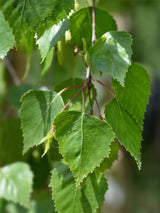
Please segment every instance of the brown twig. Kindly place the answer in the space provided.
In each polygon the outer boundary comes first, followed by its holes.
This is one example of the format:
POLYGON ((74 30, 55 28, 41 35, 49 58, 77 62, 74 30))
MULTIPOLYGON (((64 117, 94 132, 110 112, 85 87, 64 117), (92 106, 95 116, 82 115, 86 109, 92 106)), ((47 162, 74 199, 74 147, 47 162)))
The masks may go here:
POLYGON ((65 91, 71 88, 83 87, 82 86, 84 85, 72 85, 67 87, 62 89, 58 94, 60 95, 65 91))
POLYGON ((83 86, 77 93, 73 96, 63 108, 61 111, 61 112, 65 110, 69 105, 77 96, 81 91, 85 89, 83 86))
POLYGON ((93 86, 92 87, 92 91, 94 99, 96 103, 97 109, 98 109, 99 119, 103 120, 103 117, 102 117, 100 109, 96 96, 93 86))
POLYGON ((93 114, 93 109, 91 97, 90 93, 91 87, 88 87, 88 92, 89 100, 90 110, 89 111, 92 116, 93 114))
POLYGON ((85 111, 84 110, 85 105, 85 101, 83 100, 85 100, 84 95, 84 90, 81 91, 82 95, 82 103, 81 112, 85 111))
POLYGON ((115 95, 109 87, 102 82, 94 78, 92 78, 92 80, 100 84, 107 89, 112 96, 115 97, 115 95))

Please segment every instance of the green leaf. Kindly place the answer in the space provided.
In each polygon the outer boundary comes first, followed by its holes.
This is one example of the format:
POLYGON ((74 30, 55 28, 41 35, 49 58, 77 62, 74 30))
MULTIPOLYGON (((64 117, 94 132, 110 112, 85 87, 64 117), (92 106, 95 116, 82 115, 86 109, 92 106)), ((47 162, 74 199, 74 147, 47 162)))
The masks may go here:
POLYGON ((103 172, 108 169, 110 169, 114 161, 117 160, 118 156, 119 147, 117 143, 113 142, 112 141, 111 148, 110 146, 111 150, 109 156, 110 157, 105 158, 101 163, 99 167, 98 166, 97 170, 103 172))
POLYGON ((8 100, 14 109, 15 108, 17 110, 19 110, 21 106, 20 100, 21 96, 23 96, 28 90, 35 89, 36 87, 32 85, 22 84, 23 85, 18 85, 9 87, 8 90, 8 100))
POLYGON ((1 43, 0 48, 0 59, 2 59, 6 56, 8 51, 12 48, 13 48, 14 44, 14 37, 12 31, 9 26, 8 22, 6 21, 5 20, 3 15, 1 11, 0 12, 0 39, 1 43))
POLYGON ((37 40, 36 44, 38 44, 40 50, 42 61, 43 61, 50 49, 55 46, 57 42, 61 40, 64 35, 66 30, 68 30, 69 26, 69 21, 67 18, 66 20, 60 21, 57 25, 53 25, 52 27, 45 31, 45 33, 37 40))
POLYGON ((125 32, 120 32, 112 31, 114 32, 109 32, 103 35, 89 50, 90 60, 91 64, 95 69, 106 73, 107 74, 109 74, 115 79, 123 86, 124 86, 124 81, 128 68, 131 63, 131 58, 132 52, 131 48, 132 42, 130 35, 125 32))
POLYGON ((20 120, 18 119, 8 119, 10 120, 5 120, 1 122, 0 123, 0 159, 1 165, 9 164, 15 162, 15 161, 19 161, 23 159, 22 152, 22 145, 23 147, 22 140, 22 132, 20 126, 20 120))
POLYGON ((55 201, 56 210, 60 213, 94 213, 98 207, 102 205, 104 200, 104 195, 107 189, 107 185, 106 180, 102 174, 98 172, 91 174, 87 177, 82 185, 76 186, 76 184, 73 177, 72 172, 70 171, 68 166, 60 162, 55 167, 52 171, 52 175, 50 185, 52 189, 52 194, 53 198, 55 201))
POLYGON ((0 10, 3 12, 6 19, 9 23, 12 28, 16 38, 20 38, 20 36, 22 32, 24 33, 31 30, 38 31, 45 30, 54 24, 56 24, 63 19, 65 19, 69 13, 71 9, 73 9, 74 5, 74 1, 72 0, 36 0, 29 1, 23 0, 24 1, 14 0, 10 1, 2 0, 0 2, 0 10))
POLYGON ((54 92, 48 91, 41 91, 31 90, 22 97, 22 107, 20 115, 22 120, 22 124, 24 139, 24 147, 23 151, 26 152, 27 150, 35 145, 38 145, 51 129, 52 127, 53 121, 56 115, 60 112, 63 107, 64 106, 63 101, 60 95, 54 92))
MULTIPOLYGON (((61 95, 63 99, 65 104, 77 93, 80 88, 81 87, 74 87, 74 85, 75 86, 78 85, 83 85, 84 80, 79 78, 75 78, 74 80, 73 78, 68 80, 67 80, 60 83, 56 85, 54 90, 57 92, 60 92, 61 90, 70 86, 73 86, 73 87, 68 89, 61 94, 63 95, 61 95)), ((78 102, 82 103, 82 95, 80 94, 72 101, 74 102, 78 102)))
MULTIPOLYGON (((70 88, 64 91, 61 96, 62 96, 63 99, 65 104, 77 93, 80 88, 80 87, 73 87, 75 86, 82 86, 84 82, 84 79, 77 78, 73 79, 73 78, 66 81, 64 81, 60 83, 55 86, 55 91, 58 92, 70 86, 74 86, 72 87, 74 88, 70 88)), ((80 93, 69 105, 67 109, 77 111, 81 111, 83 102, 82 94, 80 93)), ((89 105, 89 100, 87 99, 85 103, 84 109, 86 113, 88 111, 90 106, 89 105)), ((91 97, 92 105, 94 102, 93 95, 91 93, 91 97)), ((86 96, 88 91, 86 90, 84 90, 84 96, 86 96)), ((96 90, 94 87, 95 94, 97 94, 96 90)))
MULTIPOLYGON (((70 27, 72 38, 76 45, 77 46, 81 49, 83 49, 83 45, 82 38, 86 39, 87 48, 89 48, 91 45, 92 33, 92 7, 88 7, 90 8, 83 8, 73 14, 70 18, 70 27)), ((96 22, 96 38, 98 39, 105 33, 109 31, 112 31, 117 29, 116 24, 113 18, 107 12, 96 8, 95 12, 96 22)))
POLYGON ((66 111, 59 114, 56 118, 54 122, 55 127, 56 139, 58 140, 60 152, 64 158, 66 163, 68 164, 78 184, 91 172, 95 169, 95 167, 100 165, 101 162, 104 158, 109 156, 110 150, 110 145, 114 138, 114 135, 110 127, 107 123, 87 114, 79 112, 73 111, 66 111))
POLYGON ((140 170, 141 164, 140 152, 142 136, 141 133, 141 129, 134 119, 121 105, 115 97, 113 100, 106 105, 105 110, 105 115, 107 122, 111 125, 114 132, 115 132, 116 136, 121 144, 122 145, 124 146, 126 150, 130 152, 130 154, 134 157, 137 162, 139 168, 140 170))
POLYGON ((31 192, 32 187, 32 183, 33 175, 29 167, 26 163, 16 162, 18 163, 11 164, 2 168, 0 171, 0 197, 1 197, 9 201, 14 201, 12 202, 18 203, 23 206, 28 208, 29 206, 29 199, 31 192))
POLYGON ((10 202, 8 202, 2 210, 2 212, 0 211, 2 213, 45 213, 55 213, 54 207, 54 203, 49 193, 45 191, 41 191, 37 193, 34 195, 34 199, 36 200, 31 200, 30 206, 29 210, 17 204, 10 202))
POLYGON ((129 68, 128 72, 126 75, 125 83, 125 87, 123 87, 115 80, 112 81, 112 85, 114 88, 116 93, 116 97, 117 99, 126 110, 135 118, 137 122, 140 126, 142 128, 143 121, 144 117, 144 114, 150 93, 150 80, 149 75, 148 75, 146 70, 141 66, 136 64, 132 64, 129 68))
POLYGON ((55 49, 52 47, 49 51, 46 56, 43 64, 43 68, 41 72, 41 77, 44 78, 47 74, 50 68, 51 67, 55 52, 55 49))

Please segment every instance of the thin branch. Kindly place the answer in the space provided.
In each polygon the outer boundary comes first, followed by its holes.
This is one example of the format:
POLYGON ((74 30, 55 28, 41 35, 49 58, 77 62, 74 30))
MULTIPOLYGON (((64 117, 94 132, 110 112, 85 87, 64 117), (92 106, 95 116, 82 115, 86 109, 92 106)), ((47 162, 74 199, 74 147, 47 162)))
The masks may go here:
POLYGON ((63 108, 61 111, 61 112, 65 110, 69 105, 77 96, 81 91, 85 89, 83 86, 77 93, 73 96, 63 108))
POLYGON ((112 96, 115 97, 115 95, 109 87, 102 82, 94 78, 92 78, 92 80, 100 84, 107 89, 112 96))
POLYGON ((90 93, 91 88, 89 86, 88 91, 89 100, 90 110, 90 114, 93 115, 93 109, 92 102, 91 98, 90 93))
POLYGON ((85 102, 84 94, 84 90, 80 91, 82 92, 82 103, 81 112, 84 112, 85 102))
POLYGON ((103 120, 103 117, 102 117, 100 109, 96 96, 93 86, 92 87, 92 91, 94 98, 95 101, 97 106, 99 117, 99 119, 103 120))
POLYGON ((82 86, 84 85, 72 85, 67 87, 62 89, 58 94, 60 95, 65 91, 71 88, 83 87, 82 86))
POLYGON ((88 91, 84 99, 84 104, 86 102, 87 98, 89 95, 89 91, 88 91))
POLYGON ((14 68, 10 62, 10 61, 6 56, 5 59, 4 59, 6 67, 12 78, 15 85, 20 85, 21 83, 20 79, 19 78, 16 73, 15 69, 14 68))
POLYGON ((96 41, 96 34, 95 23, 96 25, 95 20, 95 0, 93 0, 92 14, 92 47, 96 41))

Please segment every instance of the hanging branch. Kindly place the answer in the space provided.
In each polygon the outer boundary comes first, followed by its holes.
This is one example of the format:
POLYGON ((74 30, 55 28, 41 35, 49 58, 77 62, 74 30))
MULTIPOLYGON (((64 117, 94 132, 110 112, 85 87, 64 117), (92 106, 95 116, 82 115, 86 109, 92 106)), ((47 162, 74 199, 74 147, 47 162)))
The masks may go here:
POLYGON ((92 80, 100 84, 107 89, 110 94, 114 97, 115 97, 115 95, 111 89, 106 85, 102 82, 97 79, 96 79, 92 77, 92 80))
POLYGON ((20 85, 21 83, 21 82, 17 75, 15 70, 10 61, 6 56, 5 59, 4 59, 6 67, 12 78, 15 85, 20 85))
POLYGON ((93 4, 92 13, 92 47, 96 41, 96 35, 95 22, 95 0, 93 0, 93 4))
POLYGON ((77 95, 85 89, 83 86, 77 93, 73 96, 63 108, 61 111, 62 113, 69 105, 77 96, 77 95))
POLYGON ((93 96, 97 106, 99 117, 99 119, 103 120, 103 117, 102 117, 100 109, 96 96, 93 85, 92 88, 92 90, 93 96))

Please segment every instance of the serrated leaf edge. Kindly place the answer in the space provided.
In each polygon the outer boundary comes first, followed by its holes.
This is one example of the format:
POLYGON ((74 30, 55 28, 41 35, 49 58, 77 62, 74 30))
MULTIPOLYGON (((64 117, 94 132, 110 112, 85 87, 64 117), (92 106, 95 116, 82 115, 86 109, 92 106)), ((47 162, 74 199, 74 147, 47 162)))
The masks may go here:
MULTIPOLYGON (((23 122, 22 119, 21 114, 24 108, 23 107, 23 103, 22 106, 20 110, 20 116, 21 120, 20 118, 21 122, 20 129, 22 130, 22 134, 23 140, 24 138, 23 122)), ((32 92, 37 91, 42 91, 40 90, 36 90, 32 89, 30 90, 29 90, 25 93, 23 95, 20 100, 21 104, 23 100, 24 98, 24 97, 32 92)), ((24 140, 23 141, 23 148, 22 153, 23 155, 32 148, 34 147, 38 147, 41 143, 40 144, 41 140, 38 144, 34 144, 36 145, 30 147, 28 150, 24 151, 24 140)), ((56 92, 55 93, 57 94, 54 98, 52 101, 56 98, 55 97, 60 96, 62 98, 60 94, 56 92)), ((52 91, 47 90, 47 91, 52 92, 52 91)), ((52 126, 51 129, 52 131, 52 126)))
MULTIPOLYGON (((34 175, 30 167, 27 163, 23 162, 18 162, 17 160, 17 162, 10 164, 10 165, 19 163, 23 164, 22 163, 26 165, 28 168, 30 172, 31 176, 31 182, 32 180, 31 185, 31 186, 29 190, 29 194, 28 192, 29 196, 28 195, 27 199, 29 205, 31 203, 29 202, 31 197, 31 194, 33 190, 33 181, 34 175)), ((19 204, 24 207, 28 209, 31 207, 28 205, 25 206, 22 202, 16 202, 12 200, 7 198, 7 201, 10 201, 16 204, 19 204)), ((9 165, 5 165, 8 166, 9 166, 9 165)), ((2 168, 1 171, 3 168, 2 166, 2 168)))
MULTIPOLYGON (((104 159, 104 158, 109 157, 109 155, 111 150, 110 146, 112 142, 112 139, 109 146, 109 151, 107 155, 104 155, 100 162, 99 161, 98 165, 93 166, 92 170, 85 175, 84 174, 80 180, 78 180, 78 179, 73 172, 72 169, 68 163, 66 161, 66 164, 70 169, 72 173, 76 183, 76 186, 79 186, 83 181, 89 174, 94 172, 94 171, 97 166, 101 166, 100 165, 104 159)), ((103 121, 108 124, 108 125, 112 131, 113 135, 114 138, 113 139, 114 141, 115 135, 115 134, 113 130, 114 129, 112 129, 110 124, 107 123, 109 122, 103 121)), ((59 147, 59 152, 62 156, 64 160, 65 159, 63 153, 62 155, 61 150, 59 142, 58 141, 59 147)), ((55 128, 55 139, 56 137, 56 126, 55 128)), ((85 114, 84 112, 81 114, 85 114)), ((57 139, 56 139, 57 141, 59 140, 57 139)), ((81 118, 83 117, 82 115, 81 118)), ((81 123, 82 125, 82 122, 81 123)))

